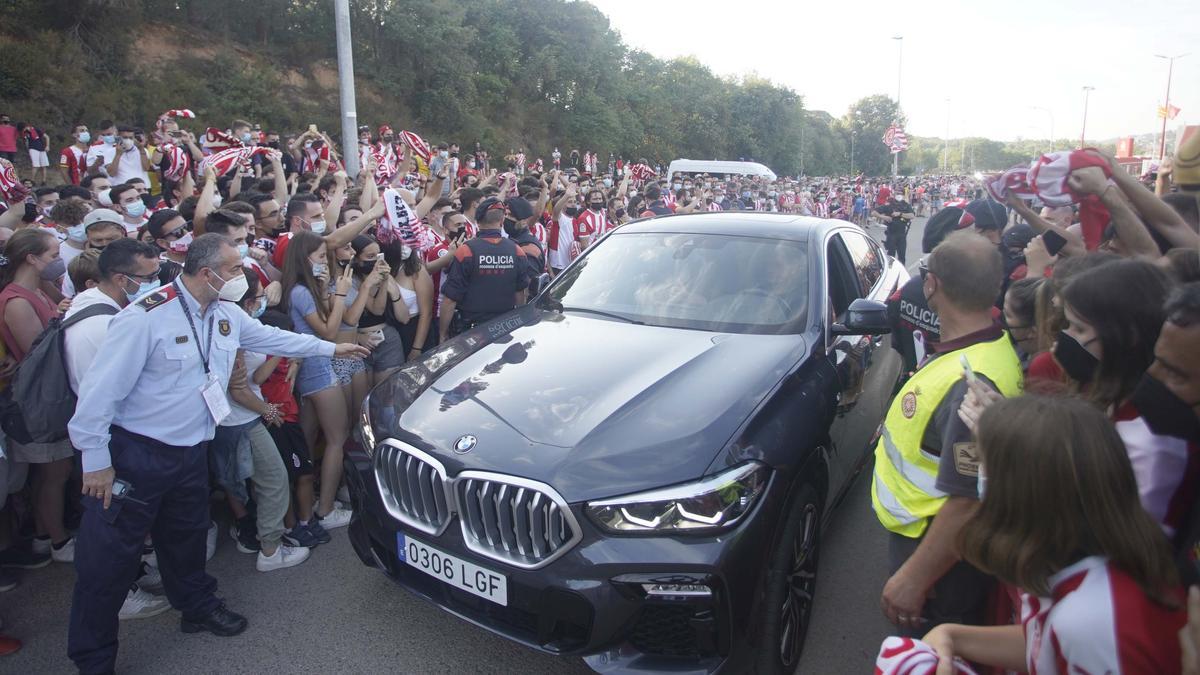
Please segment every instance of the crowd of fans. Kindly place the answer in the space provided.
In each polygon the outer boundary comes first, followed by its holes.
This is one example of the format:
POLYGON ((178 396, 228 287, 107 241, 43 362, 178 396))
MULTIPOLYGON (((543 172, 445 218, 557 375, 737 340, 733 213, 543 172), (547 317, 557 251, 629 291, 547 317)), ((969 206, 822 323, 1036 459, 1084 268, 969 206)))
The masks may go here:
MULTIPOLYGON (((315 128, 283 134, 240 120, 196 134, 180 126, 196 116, 182 109, 165 112, 150 130, 106 121, 72 127, 54 173, 46 161, 50 140, 44 130, 0 116, 0 244, 0 347, 4 451, 0 466, 0 591, 19 583, 13 570, 74 561, 82 466, 70 436, 35 441, 22 424, 40 411, 14 393, 23 362, 49 342, 38 337, 59 334, 69 392, 85 399, 88 369, 111 357, 108 322, 131 303, 152 309, 159 293, 198 265, 193 244, 219 234, 236 245, 244 281, 221 276, 220 297, 265 326, 370 349, 370 356, 293 357, 239 350, 226 394, 228 409, 208 446, 209 479, 233 515, 230 536, 264 573, 301 563, 352 517, 342 481, 342 454, 358 442, 351 430, 369 388, 471 322, 462 315, 463 252, 471 240, 498 231, 521 249, 520 300, 530 279, 559 272, 604 234, 634 219, 674 213, 746 210, 838 218, 879 230, 888 252, 904 262, 913 217, 928 216, 920 272, 893 296, 894 344, 904 357, 910 383, 936 376, 945 385, 927 410, 919 387, 897 395, 876 455, 876 511, 893 536, 893 570, 880 604, 904 636, 923 637, 935 658, 1033 671, 1166 672, 1181 669, 1176 631, 1186 622, 1181 584, 1200 580, 1200 250, 1200 160, 1188 145, 1146 185, 1101 154, 1084 150, 1062 179, 1068 205, 1013 182, 987 197, 982 181, 962 176, 880 179, 661 174, 646 162, 555 150, 548 163, 510 150, 496 167, 485 149, 428 143, 410 131, 360 128, 358 175, 347 176, 331 138, 315 128), (31 172, 21 181, 12 162, 18 137, 29 151, 31 172), (912 451, 909 470, 879 469, 912 451), (901 496, 890 506, 879 499, 889 489, 901 496), (1108 592, 1117 610, 1098 611, 1108 592)), ((153 539, 147 538, 137 579, 126 593, 120 618, 151 616, 168 610, 153 539)), ((1196 673, 1200 638, 1184 638, 1183 653, 1196 673)), ((884 653, 919 649, 919 643, 887 643, 884 653)), ((220 533, 210 521, 206 546, 211 557, 220 533)), ((3 637, 0 651, 16 651, 20 642, 3 637)), ((83 461, 83 492, 90 495, 87 460, 83 461)))

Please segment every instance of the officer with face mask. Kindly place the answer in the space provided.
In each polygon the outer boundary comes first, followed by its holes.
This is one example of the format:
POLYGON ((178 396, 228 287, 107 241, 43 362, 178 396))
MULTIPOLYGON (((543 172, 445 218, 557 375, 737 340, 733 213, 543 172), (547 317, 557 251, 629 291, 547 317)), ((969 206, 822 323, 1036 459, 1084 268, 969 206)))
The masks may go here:
POLYGON ((458 247, 442 281, 442 295, 439 313, 439 339, 443 341, 496 317, 525 303, 530 276, 525 250, 512 239, 503 237, 501 230, 509 210, 507 204, 493 196, 482 202, 476 212, 480 230, 479 235, 458 247))
POLYGON ((221 636, 237 635, 248 623, 215 597, 216 581, 205 572, 206 536, 209 525, 207 447, 218 423, 230 412, 226 392, 238 348, 292 357, 365 357, 368 350, 357 345, 333 343, 264 326, 237 306, 249 287, 233 240, 215 233, 197 237, 189 248, 182 275, 167 286, 141 297, 115 316, 99 350, 105 356, 94 361, 80 383, 77 410, 68 427, 72 443, 82 454, 84 514, 76 542, 77 577, 69 623, 68 654, 81 672, 112 672, 116 660, 119 610, 138 569, 145 537, 152 533, 167 597, 181 613, 181 629, 185 634, 206 631, 221 636))
POLYGON ((535 215, 533 207, 527 199, 520 197, 512 197, 505 203, 508 208, 504 224, 504 230, 510 240, 523 250, 528 271, 530 292, 532 292, 536 280, 546 269, 545 255, 541 244, 537 237, 530 231, 529 224, 535 215))

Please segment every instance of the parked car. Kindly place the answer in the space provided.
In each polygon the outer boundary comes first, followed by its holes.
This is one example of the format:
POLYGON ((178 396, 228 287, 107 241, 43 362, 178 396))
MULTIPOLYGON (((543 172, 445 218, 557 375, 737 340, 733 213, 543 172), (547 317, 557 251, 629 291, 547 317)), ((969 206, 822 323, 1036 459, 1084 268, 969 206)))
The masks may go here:
POLYGON ((596 243, 524 307, 454 338, 376 387, 364 407, 360 430, 366 452, 348 453, 346 464, 355 515, 348 532, 359 557, 419 596, 475 624, 545 652, 580 656, 597 671, 793 672, 812 616, 821 526, 870 456, 870 446, 901 371, 900 359, 882 336, 889 331, 884 300, 909 277, 863 230, 849 223, 779 214, 705 213, 655 218, 625 225, 596 243))

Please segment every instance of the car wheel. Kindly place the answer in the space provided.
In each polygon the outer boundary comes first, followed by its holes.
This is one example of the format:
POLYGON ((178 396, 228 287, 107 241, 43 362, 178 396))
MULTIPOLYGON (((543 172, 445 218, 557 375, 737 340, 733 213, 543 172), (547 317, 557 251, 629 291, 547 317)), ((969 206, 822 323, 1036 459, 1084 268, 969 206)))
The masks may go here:
POLYGON ((766 592, 760 623, 763 628, 757 656, 759 673, 771 675, 794 672, 798 665, 809 626, 816 587, 821 510, 819 493, 813 486, 806 484, 798 491, 782 534, 771 555, 767 573, 766 592))

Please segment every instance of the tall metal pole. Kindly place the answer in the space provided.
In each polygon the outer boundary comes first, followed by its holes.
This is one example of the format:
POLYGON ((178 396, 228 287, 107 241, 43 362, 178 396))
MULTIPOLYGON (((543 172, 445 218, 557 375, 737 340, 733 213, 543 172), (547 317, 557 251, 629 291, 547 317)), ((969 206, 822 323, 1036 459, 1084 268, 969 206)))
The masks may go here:
POLYGON ((851 136, 850 161, 850 169, 849 174, 853 179, 854 173, 854 160, 855 138, 855 132, 851 131, 851 136))
POLYGON ((358 175, 359 168, 359 152, 357 142, 357 118, 349 7, 348 0, 334 0, 336 42, 337 50, 343 155, 343 160, 347 172, 352 178, 358 175))
MULTIPOLYGON (((902 65, 903 41, 903 36, 896 36, 891 39, 898 41, 899 50, 898 55, 897 95, 896 97, 897 111, 896 122, 899 126, 900 118, 900 99, 901 87, 902 65)), ((899 153, 893 153, 893 157, 892 176, 894 180, 898 177, 898 159, 899 153)))
POLYGON ((1160 162, 1164 158, 1165 152, 1165 137, 1168 118, 1170 111, 1170 92, 1173 70, 1173 61, 1188 55, 1187 53, 1173 56, 1155 55, 1158 58, 1168 60, 1169 64, 1167 84, 1164 105, 1164 110, 1160 140, 1159 156, 1160 162))
POLYGON ((946 121, 946 131, 944 139, 943 158, 943 165, 942 163, 943 174, 948 174, 948 143, 950 132, 950 111, 951 99, 947 98, 946 101, 947 110, 946 121))
POLYGON ((1081 128, 1081 135, 1080 148, 1083 148, 1086 144, 1086 126, 1088 106, 1090 91, 1094 90, 1094 87, 1090 86, 1083 86, 1084 98, 1083 118, 1081 128))
POLYGON ((800 148, 800 175, 804 177, 804 149, 805 137, 806 113, 802 108, 801 110, 800 148))

